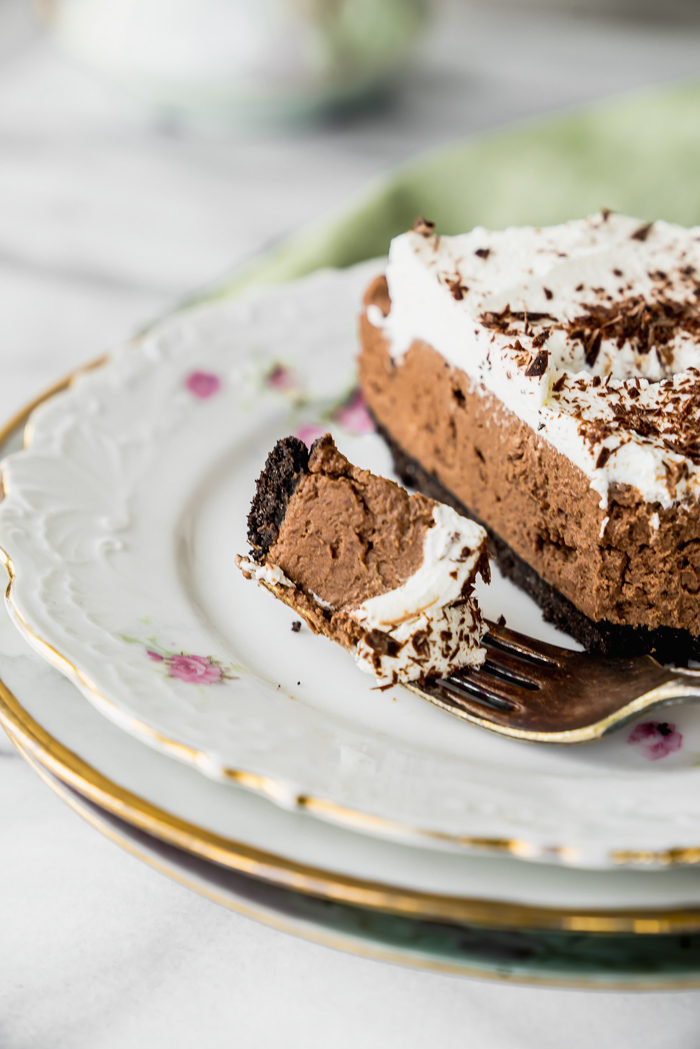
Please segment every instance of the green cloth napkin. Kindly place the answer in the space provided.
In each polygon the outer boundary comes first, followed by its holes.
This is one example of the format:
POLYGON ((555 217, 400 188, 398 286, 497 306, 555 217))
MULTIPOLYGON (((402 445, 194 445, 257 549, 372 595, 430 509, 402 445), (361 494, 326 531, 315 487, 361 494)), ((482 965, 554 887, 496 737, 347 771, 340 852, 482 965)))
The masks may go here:
POLYGON ((235 294, 251 284, 272 283, 296 278, 323 266, 343 267, 387 253, 391 238, 409 228, 419 213, 436 222, 439 233, 460 233, 479 225, 498 229, 513 224, 551 224, 592 213, 604 206, 648 220, 661 218, 687 225, 700 224, 700 81, 640 92, 580 110, 496 131, 424 156, 400 168, 332 220, 298 233, 261 257, 216 290, 215 296, 235 294))

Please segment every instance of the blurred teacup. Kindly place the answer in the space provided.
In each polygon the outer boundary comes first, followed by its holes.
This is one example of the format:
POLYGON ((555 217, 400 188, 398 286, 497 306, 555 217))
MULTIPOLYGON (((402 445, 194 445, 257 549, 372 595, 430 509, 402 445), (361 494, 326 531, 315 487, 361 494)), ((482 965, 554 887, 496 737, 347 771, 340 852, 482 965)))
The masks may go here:
POLYGON ((251 122, 306 117, 358 100, 387 81, 399 67, 425 22, 428 0, 48 0, 44 0, 44 12, 55 36, 65 49, 158 108, 196 117, 235 118, 251 122))

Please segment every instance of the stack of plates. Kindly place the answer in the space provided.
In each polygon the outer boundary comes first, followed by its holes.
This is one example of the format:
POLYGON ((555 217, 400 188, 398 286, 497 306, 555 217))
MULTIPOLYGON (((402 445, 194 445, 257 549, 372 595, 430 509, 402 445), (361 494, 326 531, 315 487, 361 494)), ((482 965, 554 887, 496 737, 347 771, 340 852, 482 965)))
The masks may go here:
MULTIPOLYGON (((370 262, 191 308, 172 317, 21 414, 2 434, 4 500, 0 506, 0 538, 10 579, 0 647, 0 719, 19 748, 54 789, 100 830, 172 877, 217 900, 276 926, 351 950, 434 969, 585 986, 678 987, 700 985, 700 881, 692 865, 700 860, 700 712, 688 706, 672 711, 675 750, 631 741, 629 729, 597 743, 571 748, 517 743, 460 722, 401 688, 378 691, 339 648, 307 631, 292 631, 293 613, 240 575, 233 558, 246 550, 246 516, 256 477, 274 440, 293 432, 308 439, 329 429, 352 461, 390 475, 389 454, 372 430, 354 385, 355 323, 361 292, 382 263, 370 262)), ((485 612, 542 639, 563 643, 528 598, 501 579, 479 594, 485 612)))

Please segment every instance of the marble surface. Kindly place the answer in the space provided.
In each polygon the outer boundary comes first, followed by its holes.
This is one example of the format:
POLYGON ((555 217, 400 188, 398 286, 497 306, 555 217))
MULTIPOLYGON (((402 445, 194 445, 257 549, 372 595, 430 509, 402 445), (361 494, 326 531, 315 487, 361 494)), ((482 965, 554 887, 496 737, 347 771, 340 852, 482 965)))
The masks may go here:
MULTIPOLYGON (((270 242, 343 203, 394 164, 458 136, 644 85, 700 73, 700 30, 471 9, 467 4, 445 8, 395 99, 369 113, 332 126, 243 137, 222 130, 183 128, 163 116, 148 114, 57 52, 19 0, 0 0, 0 413, 4 419, 50 382, 138 328, 194 287, 215 279, 270 242)), ((56 798, 0 735, 0 1046, 4 1049, 98 1049, 207 1046, 303 1047, 478 1046, 482 1049, 629 1047, 689 1049, 697 1045, 700 994, 644 995, 537 990, 410 971, 345 955, 283 935, 227 912, 160 876, 101 837, 56 798)))

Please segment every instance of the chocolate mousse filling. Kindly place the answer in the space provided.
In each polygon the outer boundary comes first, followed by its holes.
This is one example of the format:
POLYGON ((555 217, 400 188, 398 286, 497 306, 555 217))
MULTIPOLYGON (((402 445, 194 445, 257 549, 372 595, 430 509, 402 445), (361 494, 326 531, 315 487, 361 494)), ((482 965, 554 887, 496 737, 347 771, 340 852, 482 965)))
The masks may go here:
POLYGON ((308 459, 308 465, 295 490, 268 556, 291 579, 336 611, 352 609, 368 599, 400 586, 416 571, 422 562, 425 533, 433 524, 433 501, 421 495, 410 495, 397 484, 354 466, 337 450, 330 434, 315 442, 308 459))
MULTIPOLYGON (((623 656, 650 652, 663 661, 683 662, 700 656, 700 510, 697 503, 672 504, 648 503, 632 485, 612 485, 607 509, 585 474, 500 402, 426 343, 416 341, 397 365, 381 327, 374 326, 364 314, 361 320, 360 376, 366 402, 393 455, 398 475, 408 484, 474 518, 489 531, 492 551, 502 572, 537 600, 546 618, 578 640, 590 651, 623 656)), ((365 303, 388 315, 391 306, 385 279, 379 278, 368 290, 365 303)))

